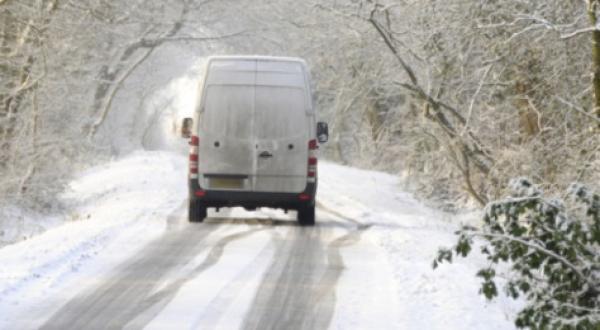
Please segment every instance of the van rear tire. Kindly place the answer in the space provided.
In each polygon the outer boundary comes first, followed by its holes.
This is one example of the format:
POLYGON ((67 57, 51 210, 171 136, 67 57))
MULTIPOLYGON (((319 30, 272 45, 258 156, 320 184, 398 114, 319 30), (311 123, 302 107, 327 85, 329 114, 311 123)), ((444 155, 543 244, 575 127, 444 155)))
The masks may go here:
POLYGON ((188 214, 188 218, 189 222, 195 223, 199 223, 204 221, 204 220, 207 216, 207 209, 205 205, 198 201, 190 200, 189 205, 188 214))
POLYGON ((315 224, 315 205, 313 204, 311 205, 307 205, 299 207, 297 211, 298 212, 297 219, 300 226, 314 226, 315 224))

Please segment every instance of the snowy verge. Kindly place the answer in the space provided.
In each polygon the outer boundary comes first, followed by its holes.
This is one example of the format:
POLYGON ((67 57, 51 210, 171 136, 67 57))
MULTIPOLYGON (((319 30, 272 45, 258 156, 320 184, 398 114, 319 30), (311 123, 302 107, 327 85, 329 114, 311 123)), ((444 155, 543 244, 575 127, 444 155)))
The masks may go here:
POLYGON ((10 205, 11 206, 0 207, 0 248, 21 241, 26 240, 41 234, 51 228, 61 225, 64 219, 59 215, 59 211, 51 215, 44 215, 40 213, 10 205))
POLYGON ((0 249, 0 312, 0 328, 8 327, 16 316, 11 312, 18 309, 18 304, 29 304, 52 296, 81 271, 89 272, 102 270, 88 267, 100 255, 108 257, 113 265, 135 253, 136 249, 119 249, 120 243, 125 242, 131 245, 140 247, 163 232, 169 215, 181 208, 186 195, 185 157, 163 152, 136 152, 125 158, 93 168, 79 175, 70 185, 70 190, 64 197, 73 208, 71 214, 67 215, 63 225, 51 229, 33 238, 0 249))
MULTIPOLYGON (((401 190, 400 178, 385 173, 355 169, 323 161, 319 167, 319 185, 318 202, 321 207, 341 217, 345 217, 369 228, 362 237, 370 240, 382 250, 393 272, 394 284, 389 290, 396 290, 397 305, 396 320, 388 320, 388 328, 423 329, 515 329, 513 319, 522 303, 502 296, 491 302, 486 301, 479 293, 479 280, 474 277, 479 268, 488 264, 479 253, 474 253, 467 259, 460 259, 449 265, 443 264, 435 272, 432 268, 432 262, 440 246, 450 246, 458 239, 454 234, 462 222, 477 224, 477 214, 463 214, 457 216, 428 208, 420 203, 408 193, 401 190)), ((346 328, 345 324, 354 327, 361 324, 361 320, 373 319, 371 313, 350 308, 337 309, 335 319, 344 321, 339 328, 346 328)), ((367 283, 362 269, 352 269, 361 266, 352 260, 351 254, 346 254, 344 259, 350 261, 342 282, 367 283)), ((344 290, 358 290, 352 286, 340 285, 338 295, 352 296, 344 290)))

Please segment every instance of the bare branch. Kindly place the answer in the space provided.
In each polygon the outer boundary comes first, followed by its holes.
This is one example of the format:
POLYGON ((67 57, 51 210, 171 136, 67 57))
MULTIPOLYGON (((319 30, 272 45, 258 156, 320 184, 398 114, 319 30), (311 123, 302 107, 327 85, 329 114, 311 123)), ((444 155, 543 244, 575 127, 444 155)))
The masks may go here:
POLYGON ((114 98, 124 82, 134 71, 140 65, 153 53, 156 48, 150 48, 146 53, 139 58, 136 62, 131 65, 127 71, 122 74, 120 78, 116 81, 112 88, 112 90, 108 97, 99 117, 96 121, 91 124, 88 135, 88 139, 92 139, 96 134, 98 129, 102 124, 107 117, 112 105, 114 98))
POLYGON ((368 20, 378 32, 384 41, 388 48, 394 55, 403 68, 410 80, 413 85, 418 86, 419 84, 418 80, 415 74, 413 69, 407 64, 400 54, 396 48, 392 39, 388 33, 384 29, 375 18, 375 15, 378 10, 378 6, 374 6, 371 12, 368 20))
POLYGON ((483 86, 485 80, 493 65, 489 65, 486 69, 474 94, 469 105, 468 114, 462 130, 460 134, 462 137, 467 130, 468 130, 469 124, 472 114, 475 101, 481 90, 483 86))
POLYGON ((581 29, 576 30, 565 34, 561 34, 560 37, 562 39, 569 39, 575 37, 576 37, 582 34, 586 34, 592 32, 599 31, 599 28, 596 26, 592 26, 594 27, 589 27, 581 29))

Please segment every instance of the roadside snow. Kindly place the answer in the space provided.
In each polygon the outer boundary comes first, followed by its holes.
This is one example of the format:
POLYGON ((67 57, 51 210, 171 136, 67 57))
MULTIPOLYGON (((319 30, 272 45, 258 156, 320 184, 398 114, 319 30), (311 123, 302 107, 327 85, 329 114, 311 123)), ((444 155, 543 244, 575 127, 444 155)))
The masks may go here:
MULTIPOLYGON (((467 259, 459 259, 450 265, 444 264, 434 271, 431 266, 439 246, 451 246, 456 240, 454 233, 459 227, 460 221, 477 222, 471 217, 456 219, 451 215, 425 207, 410 195, 400 189, 400 178, 383 173, 356 169, 321 161, 319 168, 320 177, 318 199, 323 208, 334 211, 340 216, 352 219, 364 225, 371 225, 362 238, 370 240, 382 249, 393 272, 394 284, 389 284, 389 290, 396 290, 398 320, 387 319, 388 325, 380 328, 421 329, 515 329, 513 318, 520 304, 504 296, 490 303, 478 294, 479 281, 474 277, 479 268, 486 265, 486 260, 475 252, 467 259)), ((367 325, 366 320, 381 319, 376 316, 381 309, 389 308, 390 302, 371 302, 365 306, 378 307, 340 309, 335 319, 342 323, 336 329, 355 328, 367 325)), ((386 266, 382 262, 368 267, 372 273, 365 272, 366 265, 354 261, 357 252, 346 251, 344 258, 348 268, 341 280, 349 283, 362 284, 373 289, 373 279, 379 275, 372 268, 386 266)), ((361 291, 351 285, 339 285, 340 296, 352 296, 348 291, 361 291)))
POLYGON ((22 312, 29 317, 36 314, 36 303, 50 299, 58 293, 67 294, 77 292, 64 290, 64 285, 84 272, 88 274, 102 274, 105 265, 114 266, 137 251, 119 249, 124 242, 133 242, 140 246, 161 234, 166 226, 168 216, 182 206, 182 202, 185 198, 185 163, 183 157, 161 152, 137 152, 125 158, 94 168, 82 174, 71 183, 71 190, 65 197, 76 206, 63 225, 47 231, 39 236, 0 249, 0 328, 9 329, 22 312), (31 305, 23 310, 21 304, 31 305))
POLYGON ((27 210, 14 206, 0 207, 0 248, 7 245, 13 244, 20 241, 29 239, 63 223, 63 219, 57 215, 46 216, 42 214, 27 210))

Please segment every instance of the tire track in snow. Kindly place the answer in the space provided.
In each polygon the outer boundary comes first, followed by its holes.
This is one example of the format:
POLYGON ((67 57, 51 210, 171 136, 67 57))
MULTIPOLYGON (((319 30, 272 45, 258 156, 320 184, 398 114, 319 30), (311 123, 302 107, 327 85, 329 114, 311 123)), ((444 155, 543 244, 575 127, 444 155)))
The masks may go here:
MULTIPOLYGON (((325 226, 317 226, 312 228, 302 227, 292 228, 285 239, 278 243, 277 251, 273 263, 264 277, 242 327, 249 330, 262 329, 323 329, 328 327, 332 318, 336 303, 335 289, 345 267, 340 251, 343 247, 358 243, 361 238, 361 234, 370 227, 355 220, 341 217, 357 226, 349 232, 335 239, 328 245, 323 244, 326 238, 324 234, 325 226)), ((318 223, 331 225, 331 221, 318 223)), ((325 210, 337 217, 336 213, 325 210)))
POLYGON ((210 224, 199 224, 197 225, 177 225, 160 238, 148 244, 143 255, 137 256, 116 271, 116 275, 92 291, 81 294, 70 301, 51 317, 41 328, 46 329, 83 329, 106 328, 122 328, 133 319, 148 310, 155 311, 152 307, 160 303, 164 307, 169 300, 174 297, 178 289, 188 280, 217 263, 223 252, 225 245, 232 241, 243 237, 257 231, 257 229, 235 234, 224 238, 213 247, 204 261, 188 276, 180 278, 155 294, 151 294, 172 270, 182 267, 190 262, 203 250, 208 246, 204 243, 207 237, 221 226, 210 224))
POLYGON ((361 222, 357 220, 347 216, 341 213, 330 207, 325 205, 321 202, 317 200, 316 204, 318 208, 328 213, 352 223, 358 226, 362 226, 365 225, 361 222))
MULTIPOLYGON (((76 239, 74 244, 67 249, 61 250, 44 262, 29 271, 30 275, 22 278, 9 286, 4 290, 0 292, 0 298, 8 293, 20 290, 29 282, 33 279, 38 277, 42 274, 46 273, 48 269, 59 269, 58 274, 54 276, 53 281, 58 282, 63 277, 72 273, 74 268, 78 268, 86 263, 91 255, 95 255, 111 242, 111 238, 134 225, 148 214, 138 214, 130 220, 111 226, 104 228, 95 234, 88 237, 76 239)), ((184 204, 183 203, 178 207, 168 216, 168 223, 172 223, 171 219, 178 216, 183 210, 184 204)))
POLYGON ((229 308, 232 303, 244 289, 254 283, 248 279, 262 272, 267 268, 273 257, 276 246, 275 242, 282 239, 280 234, 275 230, 270 230, 269 233, 272 237, 270 243, 265 246, 252 261, 249 266, 239 271, 237 276, 233 280, 220 290, 217 296, 211 300, 207 309, 202 312, 194 323, 190 328, 193 329, 205 329, 203 330, 217 329, 225 311, 229 308), (264 264, 264 267, 259 266, 264 264))
POLYGON ((313 291, 318 279, 314 274, 321 270, 321 265, 325 263, 325 255, 321 237, 321 228, 298 227, 290 229, 285 238, 277 244, 274 260, 258 288, 257 294, 244 321, 243 329, 299 329, 311 317, 304 314, 310 307, 313 301, 313 291))
POLYGON ((226 246, 233 241, 238 240, 251 235, 260 231, 265 230, 264 227, 250 230, 229 235, 218 241, 211 249, 202 263, 197 266, 190 272, 182 275, 164 288, 146 298, 138 305, 133 308, 128 319, 124 319, 119 323, 126 326, 127 329, 141 329, 149 323, 176 295, 181 287, 209 268, 213 266, 219 261, 223 254, 226 246))
POLYGON ((354 230, 336 239, 328 245, 328 266, 326 271, 317 285, 320 289, 315 300, 317 302, 313 305, 310 315, 316 315, 316 319, 321 320, 317 326, 323 325, 327 326, 330 324, 335 308, 336 301, 335 286, 338 282, 345 268, 340 249, 349 246, 356 244, 361 240, 362 233, 371 227, 368 225, 360 225, 354 230))

